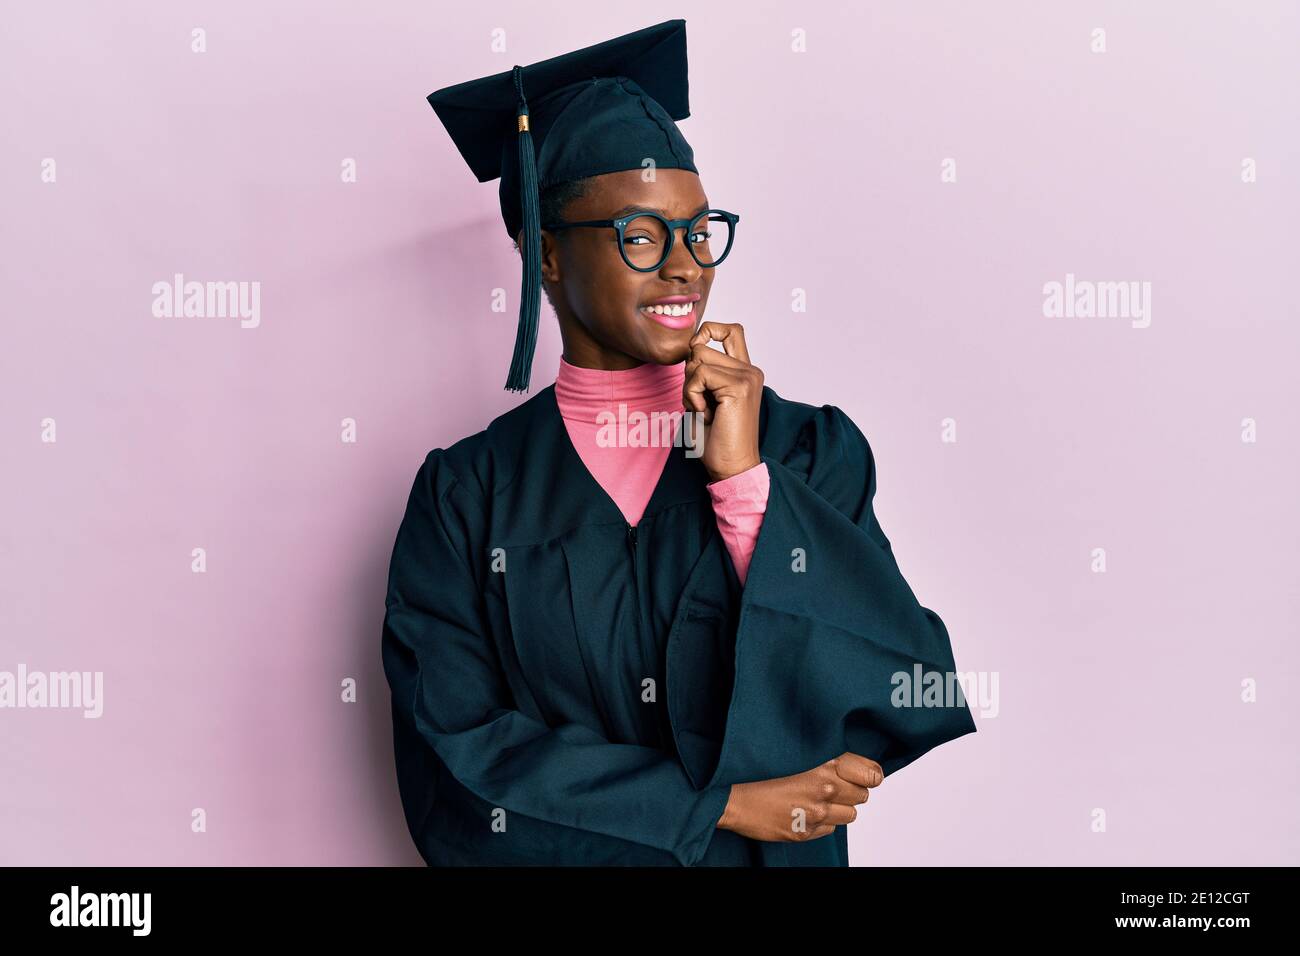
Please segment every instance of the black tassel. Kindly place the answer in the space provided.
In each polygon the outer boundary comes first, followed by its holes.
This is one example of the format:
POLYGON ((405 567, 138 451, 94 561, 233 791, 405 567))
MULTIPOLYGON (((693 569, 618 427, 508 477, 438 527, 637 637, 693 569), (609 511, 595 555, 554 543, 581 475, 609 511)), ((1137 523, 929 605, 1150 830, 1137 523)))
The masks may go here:
MULTIPOLYGON (((537 337, 540 306, 540 216, 535 151, 530 130, 518 130, 518 153, 520 174, 523 233, 522 249, 523 275, 516 343, 506 385, 507 390, 522 392, 528 391, 537 337)), ((517 116, 528 116, 528 110, 522 83, 522 67, 516 65, 513 72, 517 99, 517 116)))

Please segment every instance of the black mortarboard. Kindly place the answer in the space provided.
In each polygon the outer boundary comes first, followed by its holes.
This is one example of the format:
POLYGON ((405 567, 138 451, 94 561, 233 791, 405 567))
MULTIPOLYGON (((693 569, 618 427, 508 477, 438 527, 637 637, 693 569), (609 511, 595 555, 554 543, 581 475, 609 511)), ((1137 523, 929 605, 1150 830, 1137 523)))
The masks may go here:
POLYGON ((612 172, 646 167, 648 159, 657 167, 695 171, 693 152, 673 121, 689 117, 685 20, 678 18, 547 60, 438 90, 426 97, 480 183, 501 177, 500 202, 503 221, 512 240, 522 236, 523 278, 516 346, 505 388, 518 391, 528 390, 540 305, 540 229, 537 193, 550 185, 612 172))

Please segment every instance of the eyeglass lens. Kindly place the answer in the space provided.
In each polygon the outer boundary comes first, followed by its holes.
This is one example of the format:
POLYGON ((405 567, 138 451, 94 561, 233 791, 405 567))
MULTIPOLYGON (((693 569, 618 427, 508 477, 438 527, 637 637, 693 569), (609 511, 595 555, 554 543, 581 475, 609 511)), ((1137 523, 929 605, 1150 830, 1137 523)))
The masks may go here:
MULTIPOLYGON (((628 222, 623 232, 623 251, 628 261, 638 268, 647 269, 661 265, 666 258, 668 249, 668 233, 664 222, 654 216, 639 215, 628 222)), ((684 231, 697 261, 703 265, 713 265, 725 254, 731 243, 731 223, 722 216, 705 211, 684 231)))

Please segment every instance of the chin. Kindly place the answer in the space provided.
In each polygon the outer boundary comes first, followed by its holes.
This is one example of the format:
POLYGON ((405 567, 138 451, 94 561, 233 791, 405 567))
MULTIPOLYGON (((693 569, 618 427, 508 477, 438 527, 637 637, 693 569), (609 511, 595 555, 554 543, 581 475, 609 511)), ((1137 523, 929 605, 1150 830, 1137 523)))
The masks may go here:
POLYGON ((695 333, 695 329, 686 329, 664 337, 662 341, 654 344, 652 353, 646 356, 645 360, 661 365, 670 365, 686 361, 690 356, 689 342, 695 333))

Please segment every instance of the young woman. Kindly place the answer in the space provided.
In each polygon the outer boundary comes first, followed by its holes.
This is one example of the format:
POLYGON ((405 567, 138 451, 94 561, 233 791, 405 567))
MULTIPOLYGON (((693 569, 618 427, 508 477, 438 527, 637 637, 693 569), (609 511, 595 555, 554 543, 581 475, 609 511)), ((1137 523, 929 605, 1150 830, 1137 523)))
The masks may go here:
POLYGON ((976 730, 961 693, 916 709, 899 685, 924 672, 954 687, 952 649, 940 618, 918 604, 873 513, 875 470, 870 445, 842 410, 785 400, 765 383, 739 324, 704 320, 712 284, 731 251, 740 216, 712 206, 676 120, 687 116, 684 22, 678 19, 539 64, 438 91, 429 100, 481 181, 502 176, 502 216, 523 257, 525 280, 518 339, 508 387, 526 389, 535 338, 536 284, 542 283, 559 321, 564 352, 555 382, 470 437, 428 453, 416 475, 392 554, 382 653, 392 692, 399 785, 411 834, 429 864, 848 865, 846 827, 874 785, 936 745, 976 730))

